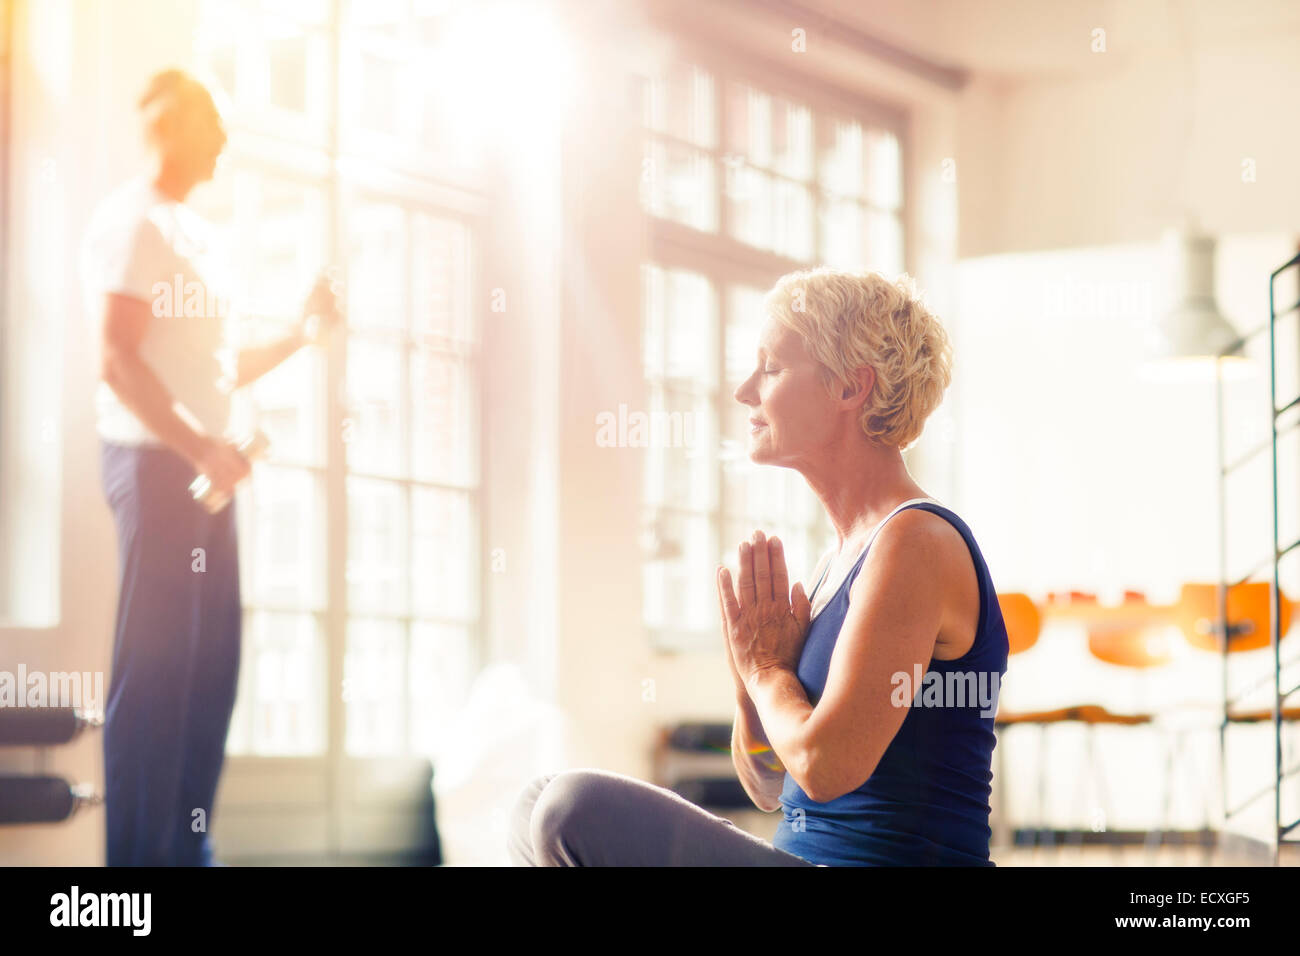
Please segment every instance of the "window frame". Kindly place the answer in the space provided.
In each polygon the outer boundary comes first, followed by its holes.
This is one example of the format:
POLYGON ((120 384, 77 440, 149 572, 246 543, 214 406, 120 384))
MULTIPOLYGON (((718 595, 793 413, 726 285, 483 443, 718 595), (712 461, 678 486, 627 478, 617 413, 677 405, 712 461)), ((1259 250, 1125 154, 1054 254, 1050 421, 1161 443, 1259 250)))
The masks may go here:
MULTIPOLYGON (((714 146, 707 147, 649 128, 638 114, 644 156, 651 143, 678 144, 709 157, 717 187, 713 196, 716 231, 707 231, 655 215, 642 203, 648 243, 642 266, 684 270, 705 276, 718 304, 714 347, 717 385, 713 410, 719 437, 724 436, 732 388, 739 384, 727 382, 726 349, 733 286, 743 285, 765 290, 780 276, 824 261, 823 235, 818 220, 820 202, 831 192, 823 187, 818 134, 820 124, 832 120, 855 120, 866 130, 882 129, 896 136, 899 150, 899 205, 886 213, 897 218, 902 240, 900 268, 910 272, 913 249, 909 223, 911 178, 907 169, 911 152, 909 114, 880 100, 866 100, 834 84, 795 73, 771 61, 700 45, 676 36, 671 66, 701 68, 713 77, 714 146), (757 165, 749 168, 807 186, 812 196, 812 257, 807 262, 733 238, 728 215, 728 171, 729 87, 736 83, 750 85, 768 95, 806 106, 812 114, 813 154, 811 176, 801 181, 757 165)), ((725 562, 728 545, 723 539, 728 522, 738 516, 726 508, 726 460, 718 448, 713 456, 718 494, 713 507, 705 511, 685 505, 651 505, 643 487, 640 504, 645 521, 660 513, 706 518, 720 557, 725 562)), ((662 653, 713 649, 716 636, 711 629, 658 628, 642 623, 655 651, 662 653)), ((834 529, 821 511, 807 530, 811 542, 819 536, 833 547, 834 529)), ((865 196, 854 200, 867 209, 873 208, 865 196)), ((797 580, 805 571, 791 568, 791 577, 797 580)), ((657 388, 653 380, 646 377, 647 388, 657 388)), ((643 569, 653 559, 643 558, 643 569)))
MULTIPOLYGON (((409 833, 425 830, 426 754, 413 751, 409 664, 413 653, 414 622, 465 629, 468 682, 485 663, 489 611, 486 590, 490 553, 484 504, 491 471, 484 440, 487 411, 483 357, 483 245, 489 208, 484 181, 454 166, 432 162, 421 171, 407 162, 420 143, 389 163, 368 152, 349 151, 349 143, 364 141, 363 129, 347 130, 340 89, 352 59, 344 49, 347 21, 345 0, 330 0, 323 29, 326 38, 323 140, 312 123, 270 124, 266 108, 240 116, 241 102, 234 103, 226 177, 241 171, 307 184, 322 191, 322 259, 339 267, 348 282, 348 220, 358 202, 377 201, 400 207, 408 224, 417 213, 459 223, 466 231, 465 301, 461 306, 470 324, 464 348, 453 347, 469 376, 472 460, 464 483, 419 479, 405 466, 398 475, 377 475, 349 463, 343 425, 353 412, 346 388, 348 343, 380 340, 375 329, 346 326, 328 340, 321 353, 323 411, 320 462, 270 460, 269 466, 301 472, 320 482, 323 507, 322 606, 243 599, 245 633, 251 633, 255 613, 289 614, 312 620, 320 643, 324 686, 323 750, 301 754, 258 753, 250 731, 250 749, 227 753, 222 805, 260 819, 272 809, 266 793, 277 792, 276 809, 294 808, 292 832, 286 839, 296 845, 321 828, 326 842, 312 849, 334 854, 410 848, 415 845, 389 846, 396 831, 371 821, 379 810, 411 820, 409 833), (350 547, 349 480, 354 477, 383 481, 397 489, 410 512, 413 489, 426 487, 466 494, 469 511, 471 614, 468 618, 420 615, 413 606, 396 615, 349 607, 347 571, 350 547), (348 751, 345 665, 352 623, 376 618, 401 627, 405 662, 397 692, 402 700, 401 734, 390 753, 356 754, 348 751), (357 780, 384 780, 359 788, 357 780)), ((405 236, 406 284, 403 326, 391 336, 403 359, 400 403, 402 458, 411 458, 410 360, 423 349, 446 352, 445 345, 419 335, 412 326, 412 241, 405 236)), ((247 8, 268 19, 276 16, 255 3, 247 8)), ((402 528, 408 550, 414 533, 408 522, 402 528)))

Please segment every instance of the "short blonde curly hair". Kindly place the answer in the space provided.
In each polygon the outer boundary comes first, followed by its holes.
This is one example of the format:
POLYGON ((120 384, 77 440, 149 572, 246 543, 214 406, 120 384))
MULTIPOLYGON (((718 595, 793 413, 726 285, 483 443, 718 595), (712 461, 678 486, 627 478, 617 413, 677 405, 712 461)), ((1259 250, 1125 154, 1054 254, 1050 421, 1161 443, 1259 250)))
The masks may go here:
POLYGON ((850 382, 853 370, 869 365, 877 373, 870 398, 861 409, 860 425, 870 442, 907 449, 921 436, 927 418, 939 406, 952 378, 952 344, 947 332, 918 296, 913 278, 904 272, 893 282, 876 272, 820 268, 792 272, 779 279, 764 301, 769 315, 801 337, 810 355, 821 365, 822 379, 834 397, 850 382))

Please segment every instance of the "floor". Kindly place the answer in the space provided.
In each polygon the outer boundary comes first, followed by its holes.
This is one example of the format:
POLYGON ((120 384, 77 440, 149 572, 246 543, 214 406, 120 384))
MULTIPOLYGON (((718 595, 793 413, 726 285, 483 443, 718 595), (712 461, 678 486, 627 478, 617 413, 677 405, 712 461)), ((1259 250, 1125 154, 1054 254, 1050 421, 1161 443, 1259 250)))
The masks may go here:
MULTIPOLYGON (((1083 846, 995 847, 990 856, 999 867, 1090 866, 1110 867, 1123 866, 1213 867, 1218 866, 1271 866, 1269 860, 1240 854, 1229 854, 1219 849, 1190 844, 1185 846, 1171 845, 1148 849, 1141 846, 1083 846)), ((268 858, 230 864, 236 866, 420 866, 428 864, 409 859, 379 857, 346 859, 304 858, 268 858)), ((1283 847, 1280 866, 1300 866, 1300 847, 1283 847)))
MULTIPOLYGON (((1196 867, 1269 865, 1268 861, 1242 856, 1230 856, 1211 848, 1189 845, 1160 847, 1149 850, 1140 846, 1103 847, 1097 846, 1054 848, 995 848, 990 855, 998 866, 1149 866, 1196 867)), ((1300 854, 1295 852, 1296 848, 1287 848, 1290 852, 1281 856, 1281 865, 1300 866, 1300 854)))
MULTIPOLYGON (((1164 845, 1148 847, 1141 843, 1142 834, 1127 834, 1128 844, 1079 843, 1080 834, 1055 834, 1055 844, 1029 845, 1030 835, 1022 833, 1020 846, 994 845, 990 856, 997 866, 1022 867, 1060 866, 1151 867, 1271 866, 1271 857, 1258 846, 1244 846, 1228 842, 1207 845, 1207 841, 1190 835, 1168 834, 1164 845)), ((426 866, 428 861, 385 857, 340 859, 269 857, 231 862, 236 866, 426 866)), ((779 815, 747 811, 733 811, 719 814, 729 818, 739 826, 769 841, 773 837, 779 815)), ((1300 866, 1300 845, 1282 847, 1279 866, 1300 866)))

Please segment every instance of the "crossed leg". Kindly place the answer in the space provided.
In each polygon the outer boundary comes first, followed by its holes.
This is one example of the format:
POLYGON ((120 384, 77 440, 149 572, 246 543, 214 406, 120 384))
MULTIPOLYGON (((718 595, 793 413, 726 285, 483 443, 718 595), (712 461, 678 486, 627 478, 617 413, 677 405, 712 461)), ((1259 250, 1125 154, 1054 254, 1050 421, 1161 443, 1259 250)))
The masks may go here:
POLYGON ((595 769, 580 769, 536 777, 522 792, 512 813, 507 848, 515 866, 814 866, 811 862, 784 851, 689 802, 676 793, 621 774, 595 769))

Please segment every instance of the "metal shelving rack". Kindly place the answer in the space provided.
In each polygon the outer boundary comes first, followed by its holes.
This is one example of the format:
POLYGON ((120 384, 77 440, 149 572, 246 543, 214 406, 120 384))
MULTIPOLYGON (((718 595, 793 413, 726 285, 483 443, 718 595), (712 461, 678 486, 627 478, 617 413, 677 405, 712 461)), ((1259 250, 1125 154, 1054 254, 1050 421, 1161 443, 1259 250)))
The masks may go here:
MULTIPOLYGON (((1220 727, 1220 783, 1225 832, 1229 820, 1270 792, 1273 797, 1273 835, 1268 845, 1273 865, 1278 866, 1282 845, 1300 845, 1300 839, 1287 836, 1300 827, 1300 819, 1283 822, 1281 801, 1283 781, 1300 773, 1300 764, 1283 768, 1283 709, 1285 700, 1300 691, 1300 683, 1284 691, 1281 687, 1281 628, 1279 566, 1282 557, 1300 546, 1300 537, 1282 549, 1279 538, 1278 479, 1278 420, 1300 404, 1300 394, 1279 409, 1277 399, 1276 320, 1300 311, 1300 298, 1278 313, 1275 294, 1278 276, 1293 268, 1300 280, 1300 252, 1270 274, 1268 323, 1242 337, 1215 357, 1219 500, 1220 568, 1218 587, 1219 613, 1216 628, 1223 657, 1223 712, 1220 727), (1227 600, 1229 591, 1272 565, 1270 592, 1270 617, 1272 660, 1274 751, 1274 781, 1231 809, 1227 801, 1227 732, 1234 719, 1233 706, 1244 696, 1231 697, 1228 686, 1229 638, 1227 600), (1247 341, 1266 330, 1269 336, 1271 437, 1229 465, 1224 464, 1224 409, 1222 379, 1222 359, 1239 351, 1247 341), (1226 480, 1229 473, 1245 464, 1265 447, 1271 448, 1271 467, 1273 544, 1272 556, 1235 581, 1227 581, 1226 480)), ((1279 431, 1285 432, 1300 424, 1299 416, 1279 431)), ((1246 688, 1245 694, 1259 686, 1258 682, 1246 688)))

